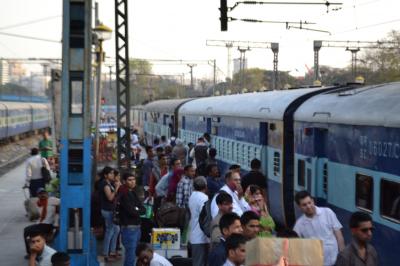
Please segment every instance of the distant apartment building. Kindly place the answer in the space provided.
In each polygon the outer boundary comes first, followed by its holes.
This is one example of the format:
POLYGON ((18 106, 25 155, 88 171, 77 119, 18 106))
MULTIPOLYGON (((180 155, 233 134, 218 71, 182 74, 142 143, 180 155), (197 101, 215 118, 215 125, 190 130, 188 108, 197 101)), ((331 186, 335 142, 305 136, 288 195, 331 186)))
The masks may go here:
MULTIPOLYGON (((239 72, 240 70, 240 62, 241 62, 240 58, 237 58, 233 60, 233 74, 235 74, 239 72)), ((247 65, 248 61, 246 57, 244 60, 244 69, 247 69, 247 65)))
POLYGON ((5 60, 0 59, 0 85, 3 85, 9 82, 9 65, 7 61, 5 60))
POLYGON ((15 83, 20 83, 23 77, 26 76, 26 69, 20 62, 14 61, 8 61, 9 67, 9 81, 15 83))

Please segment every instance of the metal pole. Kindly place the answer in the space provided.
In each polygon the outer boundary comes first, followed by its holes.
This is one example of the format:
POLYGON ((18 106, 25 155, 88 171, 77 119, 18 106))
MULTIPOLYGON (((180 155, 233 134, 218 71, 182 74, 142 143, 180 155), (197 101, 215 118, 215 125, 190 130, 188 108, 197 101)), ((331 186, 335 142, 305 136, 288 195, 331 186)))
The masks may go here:
POLYGON ((314 47, 313 45, 314 53, 314 81, 320 80, 319 79, 319 50, 321 49, 322 45, 322 41, 314 41, 314 47))
POLYGON ((99 15, 99 7, 98 2, 95 2, 95 26, 99 25, 100 24, 99 15))
POLYGON ((360 48, 358 47, 356 48, 346 48, 346 51, 350 51, 352 55, 352 73, 353 81, 355 80, 357 73, 357 54, 360 50, 360 48))
POLYGON ((103 53, 102 42, 103 41, 99 40, 99 48, 98 46, 99 51, 98 52, 96 72, 96 117, 95 130, 96 128, 95 137, 95 152, 94 156, 97 160, 94 161, 95 169, 97 173, 97 163, 99 152, 99 137, 100 133, 99 129, 100 123, 101 101, 102 91, 101 77, 102 61, 103 53))
POLYGON ((216 59, 214 59, 213 62, 213 96, 215 95, 216 79, 216 59))
POLYGON ((274 90, 277 90, 278 88, 279 77, 278 66, 278 57, 279 47, 279 43, 271 43, 271 48, 273 52, 273 70, 274 78, 273 82, 274 90))
POLYGON ((131 152, 130 145, 131 141, 130 132, 131 131, 130 124, 131 123, 130 118, 130 76, 129 57, 128 18, 128 0, 115 0, 115 34, 116 46, 115 44, 116 52, 116 77, 117 99, 117 125, 118 147, 118 156, 117 161, 119 169, 124 170, 131 170, 131 152), (125 127, 125 134, 123 135, 121 131, 125 127))
POLYGON ((190 75, 191 81, 191 85, 190 85, 192 90, 194 90, 194 86, 193 73, 193 67, 197 66, 195 65, 197 64, 187 64, 187 65, 190 69, 190 75))
POLYGON ((111 93, 112 90, 112 65, 108 66, 109 68, 109 89, 111 93))
POLYGON ((233 46, 233 44, 231 43, 226 43, 227 50, 228 54, 227 59, 228 63, 227 61, 227 77, 230 79, 228 80, 232 80, 231 69, 231 49, 233 46))

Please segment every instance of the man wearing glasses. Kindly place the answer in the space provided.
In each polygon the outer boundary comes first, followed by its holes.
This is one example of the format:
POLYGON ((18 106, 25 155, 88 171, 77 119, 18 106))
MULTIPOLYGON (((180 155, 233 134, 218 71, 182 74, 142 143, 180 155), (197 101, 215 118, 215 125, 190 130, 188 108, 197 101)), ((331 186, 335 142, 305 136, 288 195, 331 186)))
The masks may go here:
POLYGON ((354 212, 351 217, 349 224, 353 238, 352 244, 347 245, 345 249, 341 252, 339 254, 337 259, 336 266, 378 266, 378 258, 377 253, 374 247, 369 243, 372 238, 373 227, 372 223, 372 219, 370 215, 366 213, 362 212, 354 212))

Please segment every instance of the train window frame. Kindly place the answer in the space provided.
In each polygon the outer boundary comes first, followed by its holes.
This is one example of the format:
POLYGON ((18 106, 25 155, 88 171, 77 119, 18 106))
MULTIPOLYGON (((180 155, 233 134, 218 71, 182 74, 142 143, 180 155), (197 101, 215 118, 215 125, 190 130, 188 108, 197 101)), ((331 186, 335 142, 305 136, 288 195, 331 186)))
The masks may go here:
POLYGON ((328 168, 328 164, 329 163, 325 162, 323 164, 323 182, 322 185, 323 183, 322 189, 324 194, 325 192, 325 195, 328 195, 328 187, 329 189, 328 184, 329 175, 328 168))
POLYGON ((297 186, 305 188, 306 186, 306 180, 307 176, 306 167, 306 161, 303 159, 298 159, 297 162, 297 186), (301 173, 301 177, 300 179, 300 175, 301 173), (302 182, 299 181, 301 180, 302 182))
MULTIPOLYGON (((387 189, 385 189, 385 193, 381 193, 384 189, 383 182, 394 183, 400 186, 400 182, 396 182, 396 181, 385 178, 381 178, 380 182, 379 183, 380 196, 379 199, 379 213, 382 218, 386 220, 388 220, 395 223, 400 224, 400 217, 398 218, 396 218, 383 214, 383 206, 385 205, 383 199, 382 201, 382 196, 388 194, 387 191, 387 189)), ((396 202, 396 199, 395 200, 396 202)), ((394 201, 393 202, 394 204, 394 201)))
POLYGON ((211 134, 217 136, 218 134, 218 127, 216 126, 212 126, 211 129, 211 134))
POLYGON ((374 209, 374 186, 375 184, 373 176, 372 176, 358 172, 355 175, 355 197, 354 199, 355 207, 361 210, 371 213, 373 213, 374 209), (358 177, 365 177, 369 178, 372 182, 372 187, 370 193, 369 192, 371 199, 370 198, 371 205, 371 209, 367 209, 369 208, 363 206, 359 206, 357 201, 358 197, 358 188, 360 187, 357 182, 358 181, 358 177))

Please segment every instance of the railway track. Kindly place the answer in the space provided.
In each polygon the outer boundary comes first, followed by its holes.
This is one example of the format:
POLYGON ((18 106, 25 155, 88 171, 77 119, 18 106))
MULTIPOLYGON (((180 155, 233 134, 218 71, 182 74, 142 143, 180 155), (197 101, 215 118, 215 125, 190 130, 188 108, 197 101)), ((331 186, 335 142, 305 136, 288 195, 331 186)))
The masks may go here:
POLYGON ((30 154, 30 149, 37 146, 41 136, 35 135, 34 136, 30 136, 26 138, 11 142, 7 143, 0 144, 0 177, 6 173, 19 164, 28 158, 30 154))

